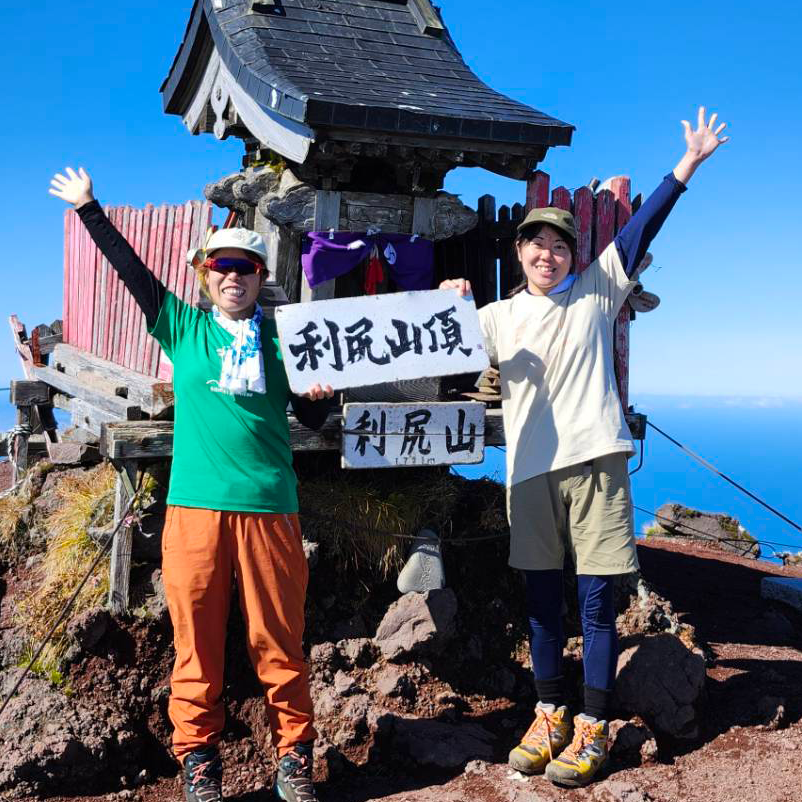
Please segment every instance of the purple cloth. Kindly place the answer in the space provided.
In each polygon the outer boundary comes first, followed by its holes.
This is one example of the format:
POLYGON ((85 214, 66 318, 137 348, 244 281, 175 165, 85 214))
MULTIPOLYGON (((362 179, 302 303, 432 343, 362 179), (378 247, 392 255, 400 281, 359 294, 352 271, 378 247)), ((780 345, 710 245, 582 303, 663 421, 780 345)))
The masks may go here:
POLYGON ((403 290, 428 290, 432 287, 434 264, 434 250, 432 241, 407 234, 383 233, 372 234, 353 232, 309 232, 303 243, 301 262, 310 288, 348 273, 369 257, 373 246, 377 245, 383 263, 387 268, 393 281, 403 290))

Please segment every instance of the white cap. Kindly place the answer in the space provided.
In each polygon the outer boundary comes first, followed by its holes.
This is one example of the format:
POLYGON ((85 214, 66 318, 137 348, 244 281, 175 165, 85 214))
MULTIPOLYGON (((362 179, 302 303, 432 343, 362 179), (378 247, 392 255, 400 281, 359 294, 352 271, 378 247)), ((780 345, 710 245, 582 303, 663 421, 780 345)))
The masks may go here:
POLYGON ((243 228, 222 228, 214 232, 207 239, 205 248, 190 250, 187 255, 187 262, 194 266, 204 261, 213 251, 225 248, 238 248, 257 255, 267 266, 267 249, 264 239, 259 233, 243 228))

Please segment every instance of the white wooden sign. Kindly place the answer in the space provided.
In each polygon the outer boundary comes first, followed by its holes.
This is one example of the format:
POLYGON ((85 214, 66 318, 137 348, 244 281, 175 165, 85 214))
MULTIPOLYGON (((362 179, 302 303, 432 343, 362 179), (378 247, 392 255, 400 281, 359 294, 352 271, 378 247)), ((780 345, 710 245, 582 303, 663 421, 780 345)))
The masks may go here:
POLYGON ((473 298, 460 297, 453 289, 397 293, 320 301, 281 306, 276 309, 276 320, 285 367, 292 392, 304 393, 315 383, 341 389, 395 381, 482 371, 489 366, 473 298))
POLYGON ((475 463, 481 462, 484 455, 485 409, 484 404, 473 402, 422 402, 414 404, 346 404, 343 409, 343 428, 341 464, 343 468, 373 468, 475 463))

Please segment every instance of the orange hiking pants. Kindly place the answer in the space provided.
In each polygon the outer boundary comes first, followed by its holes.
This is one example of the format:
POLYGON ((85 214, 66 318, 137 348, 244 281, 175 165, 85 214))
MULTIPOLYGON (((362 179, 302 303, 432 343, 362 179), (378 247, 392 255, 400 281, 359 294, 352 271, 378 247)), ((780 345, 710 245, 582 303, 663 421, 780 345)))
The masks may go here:
POLYGON ((173 744, 175 755, 181 762, 189 752, 219 742, 224 727, 225 711, 222 698, 226 628, 230 604, 232 573, 236 573, 240 604, 246 627, 249 653, 256 672, 265 689, 267 716, 274 745, 282 756, 295 744, 313 740, 316 734, 312 724, 313 714, 307 669, 303 653, 304 609, 308 572, 297 515, 236 512, 168 506, 162 544, 164 589, 173 626, 176 655, 168 711, 174 727, 173 744))

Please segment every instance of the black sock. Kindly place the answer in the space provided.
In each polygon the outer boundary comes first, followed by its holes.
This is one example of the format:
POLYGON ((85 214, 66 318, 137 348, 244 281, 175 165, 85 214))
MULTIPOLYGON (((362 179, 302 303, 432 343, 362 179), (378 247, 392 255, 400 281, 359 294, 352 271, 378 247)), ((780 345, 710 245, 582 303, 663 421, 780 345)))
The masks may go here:
POLYGON ((539 701, 544 704, 552 704, 558 707, 564 705, 563 676, 557 677, 545 680, 534 680, 539 701))
POLYGON ((584 685, 584 713, 599 720, 607 720, 610 703, 612 697, 613 691, 609 690, 594 688, 584 685))

